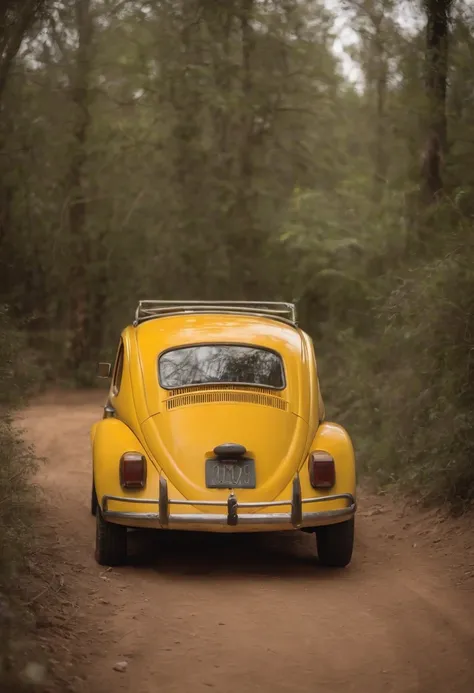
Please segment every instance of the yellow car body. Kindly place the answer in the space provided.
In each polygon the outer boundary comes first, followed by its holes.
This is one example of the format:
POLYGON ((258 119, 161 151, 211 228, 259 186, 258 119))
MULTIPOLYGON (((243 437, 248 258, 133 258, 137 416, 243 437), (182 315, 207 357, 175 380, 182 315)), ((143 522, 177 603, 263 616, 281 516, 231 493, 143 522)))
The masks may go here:
POLYGON ((143 301, 139 303, 134 322, 122 331, 114 368, 101 364, 112 379, 103 418, 92 427, 93 473, 92 510, 97 519, 96 559, 102 564, 114 565, 124 562, 126 555, 126 528, 223 532, 259 532, 303 529, 317 533, 319 559, 330 565, 346 565, 351 559, 356 505, 356 478, 354 452, 348 433, 338 424, 325 421, 324 406, 320 391, 316 357, 311 338, 297 326, 294 305, 271 303, 210 303, 143 301), (331 487, 315 488, 311 475, 327 484, 331 487))

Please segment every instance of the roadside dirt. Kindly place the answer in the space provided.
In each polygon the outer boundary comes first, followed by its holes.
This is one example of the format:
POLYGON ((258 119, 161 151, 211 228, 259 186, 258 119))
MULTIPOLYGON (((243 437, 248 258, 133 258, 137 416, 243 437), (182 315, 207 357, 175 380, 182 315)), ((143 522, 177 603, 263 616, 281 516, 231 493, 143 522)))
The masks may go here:
POLYGON ((76 393, 53 393, 35 402, 21 417, 29 439, 46 461, 37 478, 43 492, 40 534, 44 546, 33 559, 32 572, 50 576, 38 600, 44 605, 36 624, 52 674, 47 691, 162 693, 206 692, 213 689, 221 693, 302 693, 320 691, 327 693, 470 693, 474 690, 474 539, 472 519, 447 520, 440 514, 404 509, 385 498, 363 496, 357 523, 357 544, 353 562, 347 570, 335 572, 318 567, 313 536, 299 533, 267 536, 232 536, 181 534, 137 535, 131 565, 119 570, 102 570, 93 559, 94 520, 89 513, 91 474, 89 427, 100 416, 104 394, 76 393), (126 662, 125 671, 115 671, 116 664, 126 662))

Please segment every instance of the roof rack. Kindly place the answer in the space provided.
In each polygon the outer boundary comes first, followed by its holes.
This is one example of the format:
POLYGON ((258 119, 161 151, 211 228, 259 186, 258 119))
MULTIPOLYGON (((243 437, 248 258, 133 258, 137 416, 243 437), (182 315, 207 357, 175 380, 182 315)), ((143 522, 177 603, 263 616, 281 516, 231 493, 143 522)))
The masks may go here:
POLYGON ((182 301, 160 300, 141 300, 138 305, 135 314, 134 327, 147 320, 171 315, 204 313, 209 314, 237 314, 271 318, 296 326, 296 308, 294 303, 258 301, 182 301))

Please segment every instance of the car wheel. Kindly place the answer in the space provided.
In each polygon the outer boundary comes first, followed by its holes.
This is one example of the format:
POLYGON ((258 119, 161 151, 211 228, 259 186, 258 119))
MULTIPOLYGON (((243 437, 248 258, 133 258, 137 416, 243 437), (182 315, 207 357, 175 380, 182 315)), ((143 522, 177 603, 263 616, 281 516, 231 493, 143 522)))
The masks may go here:
POLYGON ((92 484, 91 499, 91 515, 96 516, 98 505, 97 495, 96 492, 94 484, 92 484))
POLYGON ((96 514, 96 540, 95 557, 97 562, 101 565, 110 567, 122 565, 126 562, 127 554, 127 528, 123 526, 107 522, 103 518, 100 508, 98 506, 96 514))
POLYGON ((350 562, 352 557, 354 540, 354 517, 351 520, 336 524, 324 526, 316 528, 316 536, 318 555, 320 563, 325 566, 332 567, 346 567, 350 562))

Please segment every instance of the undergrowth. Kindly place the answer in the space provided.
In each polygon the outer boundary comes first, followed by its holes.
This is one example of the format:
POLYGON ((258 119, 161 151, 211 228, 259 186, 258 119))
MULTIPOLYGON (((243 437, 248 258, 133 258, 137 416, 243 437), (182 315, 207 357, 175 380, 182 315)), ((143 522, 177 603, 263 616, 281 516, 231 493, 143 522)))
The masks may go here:
POLYGON ((28 614, 22 589, 23 578, 27 572, 27 558, 33 547, 33 520, 35 513, 35 488, 31 479, 37 467, 37 460, 32 449, 26 444, 13 418, 15 413, 23 404, 31 382, 31 374, 21 355, 25 344, 22 335, 11 323, 5 309, 0 309, 0 529, 0 688, 3 692, 15 677, 15 666, 14 643, 21 639, 28 622, 28 614))
POLYGON ((372 309, 368 315, 374 326, 368 333, 358 334, 353 330, 344 329, 326 334, 321 342, 322 379, 331 416, 342 421, 353 434, 361 473, 375 481, 379 487, 393 486, 407 493, 413 492, 428 504, 448 504, 456 512, 474 504, 474 343, 474 225, 458 218, 441 235, 440 218, 446 224, 446 214, 440 214, 439 220, 431 222, 432 239, 438 239, 437 245, 432 241, 424 252, 412 255, 397 276, 379 277, 371 286, 372 309))

